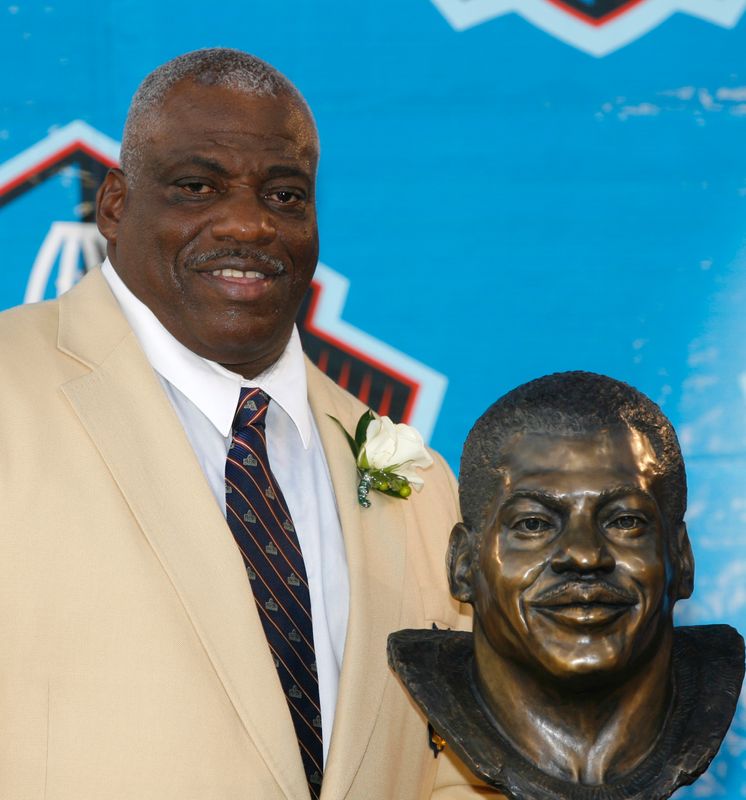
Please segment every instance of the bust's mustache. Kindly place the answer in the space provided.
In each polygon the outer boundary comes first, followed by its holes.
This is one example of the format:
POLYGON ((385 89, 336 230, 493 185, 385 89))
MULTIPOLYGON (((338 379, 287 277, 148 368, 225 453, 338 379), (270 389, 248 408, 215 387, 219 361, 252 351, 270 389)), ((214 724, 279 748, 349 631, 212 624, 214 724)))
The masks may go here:
POLYGON ((603 579, 587 580, 573 579, 551 587, 543 591, 531 601, 531 606, 550 607, 584 604, 626 605, 633 605, 637 604, 637 598, 631 593, 603 579))

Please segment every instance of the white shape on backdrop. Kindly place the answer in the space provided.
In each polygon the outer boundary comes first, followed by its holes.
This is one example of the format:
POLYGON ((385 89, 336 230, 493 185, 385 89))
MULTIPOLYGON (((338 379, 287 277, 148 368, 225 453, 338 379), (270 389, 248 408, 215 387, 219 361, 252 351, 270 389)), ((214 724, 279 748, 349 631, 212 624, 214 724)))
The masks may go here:
POLYGON ((82 149, 104 162, 118 163, 119 153, 119 143, 82 121, 76 120, 62 127, 52 129, 46 137, 0 165, 0 194, 4 193, 28 176, 61 158, 67 153, 75 149, 82 149))
POLYGON ((47 288, 55 266, 59 262, 53 295, 58 296, 72 287, 86 272, 102 262, 105 254, 105 241, 99 232, 95 223, 57 221, 52 223, 36 257, 30 273, 24 297, 24 303, 43 301, 47 292, 47 288))
POLYGON ((727 28, 734 27, 746 9, 746 0, 642 0, 612 16, 605 22, 585 21, 580 14, 551 0, 431 0, 456 31, 462 31, 508 13, 516 13, 540 29, 576 48, 598 57, 604 56, 629 44, 658 26, 675 13, 681 12, 727 28))

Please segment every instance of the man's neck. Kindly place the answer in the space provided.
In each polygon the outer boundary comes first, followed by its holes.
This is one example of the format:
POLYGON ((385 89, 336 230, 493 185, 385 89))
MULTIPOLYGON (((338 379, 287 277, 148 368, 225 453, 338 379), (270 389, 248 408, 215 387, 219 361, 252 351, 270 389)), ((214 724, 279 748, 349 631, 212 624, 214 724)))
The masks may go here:
POLYGON ((670 666, 672 634, 669 630, 650 661, 630 675, 620 686, 581 691, 555 683, 546 683, 522 666, 494 653, 475 619, 474 646, 480 686, 485 700, 506 739, 529 761, 545 772, 561 779, 588 785, 603 784, 628 773, 638 765, 652 749, 663 727, 670 706, 672 691, 670 666))

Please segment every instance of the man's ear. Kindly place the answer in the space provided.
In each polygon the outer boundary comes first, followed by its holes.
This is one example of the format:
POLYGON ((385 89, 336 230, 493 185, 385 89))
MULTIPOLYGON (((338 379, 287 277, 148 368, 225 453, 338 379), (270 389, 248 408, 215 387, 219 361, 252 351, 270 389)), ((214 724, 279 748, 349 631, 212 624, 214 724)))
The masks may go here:
POLYGON ((127 180, 123 172, 119 169, 110 169, 97 192, 96 201, 96 222, 101 233, 107 240, 110 246, 116 246, 118 225, 124 210, 127 192, 127 180))
POLYGON ((473 603, 473 562, 475 554, 475 535, 462 523, 457 523, 452 530, 447 551, 446 563, 451 594, 458 600, 464 603, 473 603))
POLYGON ((674 600, 689 598, 693 592, 694 574, 694 560, 686 526, 683 521, 676 529, 674 533, 675 538, 673 551, 674 557, 674 566, 677 572, 674 600))

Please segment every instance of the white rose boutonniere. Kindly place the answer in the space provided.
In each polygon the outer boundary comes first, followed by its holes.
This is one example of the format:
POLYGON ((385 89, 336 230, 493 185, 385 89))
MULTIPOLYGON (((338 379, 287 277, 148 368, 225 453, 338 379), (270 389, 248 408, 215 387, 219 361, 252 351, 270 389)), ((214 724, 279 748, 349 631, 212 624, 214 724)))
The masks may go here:
POLYGON ((371 489, 402 499, 408 498, 413 489, 420 490, 424 482, 415 470, 429 467, 433 462, 418 431, 411 426, 401 423, 396 424, 387 416, 381 417, 370 409, 361 416, 352 437, 335 417, 331 417, 343 431, 354 456, 360 480, 358 488, 358 500, 361 506, 367 508, 371 505, 368 495, 371 489))

